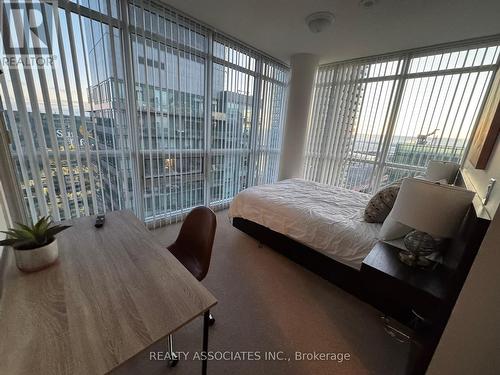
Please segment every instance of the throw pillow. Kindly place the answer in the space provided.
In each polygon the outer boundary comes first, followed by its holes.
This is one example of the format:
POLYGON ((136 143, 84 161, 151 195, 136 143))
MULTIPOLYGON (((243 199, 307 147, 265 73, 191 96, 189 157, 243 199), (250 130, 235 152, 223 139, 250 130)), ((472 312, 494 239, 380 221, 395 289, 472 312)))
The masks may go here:
POLYGON ((371 223, 383 223, 386 218, 389 214, 393 206, 400 188, 401 182, 399 181, 395 183, 387 186, 378 191, 370 200, 367 205, 365 209, 364 216, 364 221, 371 223))

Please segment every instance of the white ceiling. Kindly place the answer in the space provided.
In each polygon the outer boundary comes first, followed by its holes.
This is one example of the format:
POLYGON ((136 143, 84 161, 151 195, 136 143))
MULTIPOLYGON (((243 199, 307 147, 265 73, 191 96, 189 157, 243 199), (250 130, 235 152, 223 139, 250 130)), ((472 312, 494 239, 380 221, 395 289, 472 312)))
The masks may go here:
POLYGON ((182 11, 287 63, 292 54, 305 52, 319 55, 323 63, 390 52, 394 51, 500 33, 500 0, 379 0, 376 6, 366 9, 358 5, 359 0, 162 0, 182 11), (309 31, 304 21, 305 17, 311 13, 325 10, 332 11, 337 19, 330 29, 319 34, 314 34, 309 31))

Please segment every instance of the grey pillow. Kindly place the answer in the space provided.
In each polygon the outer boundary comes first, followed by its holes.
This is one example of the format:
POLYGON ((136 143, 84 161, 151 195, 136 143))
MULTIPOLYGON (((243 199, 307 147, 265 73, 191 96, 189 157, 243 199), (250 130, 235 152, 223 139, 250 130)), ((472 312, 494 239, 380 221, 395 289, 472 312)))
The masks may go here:
POLYGON ((386 218, 389 214, 393 206, 395 201, 401 185, 400 181, 395 183, 387 186, 378 191, 370 200, 367 205, 365 209, 364 216, 364 221, 371 223, 383 223, 386 218))

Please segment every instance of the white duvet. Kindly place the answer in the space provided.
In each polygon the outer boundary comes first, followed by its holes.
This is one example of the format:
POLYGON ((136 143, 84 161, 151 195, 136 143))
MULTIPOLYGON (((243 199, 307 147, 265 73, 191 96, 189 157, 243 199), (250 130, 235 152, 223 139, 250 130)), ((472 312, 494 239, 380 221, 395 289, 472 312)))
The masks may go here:
POLYGON ((287 236, 320 252, 346 265, 359 269, 363 260, 368 254, 377 241, 377 237, 381 224, 366 223, 363 219, 363 213, 370 196, 367 194, 299 179, 291 179, 278 182, 274 184, 255 186, 240 192, 232 201, 229 211, 230 218, 239 217, 252 221, 287 236))

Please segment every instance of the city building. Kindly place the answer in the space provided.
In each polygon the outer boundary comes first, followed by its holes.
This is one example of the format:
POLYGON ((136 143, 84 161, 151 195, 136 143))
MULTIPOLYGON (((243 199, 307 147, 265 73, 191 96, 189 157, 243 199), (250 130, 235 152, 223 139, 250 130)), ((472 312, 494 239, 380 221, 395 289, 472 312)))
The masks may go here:
POLYGON ((0 375, 202 374, 275 375, 360 374, 389 375, 500 375, 500 302, 498 265, 500 261, 500 1, 488 0, 378 1, 152 0, 1 0, 0 5, 0 341, 0 375))

